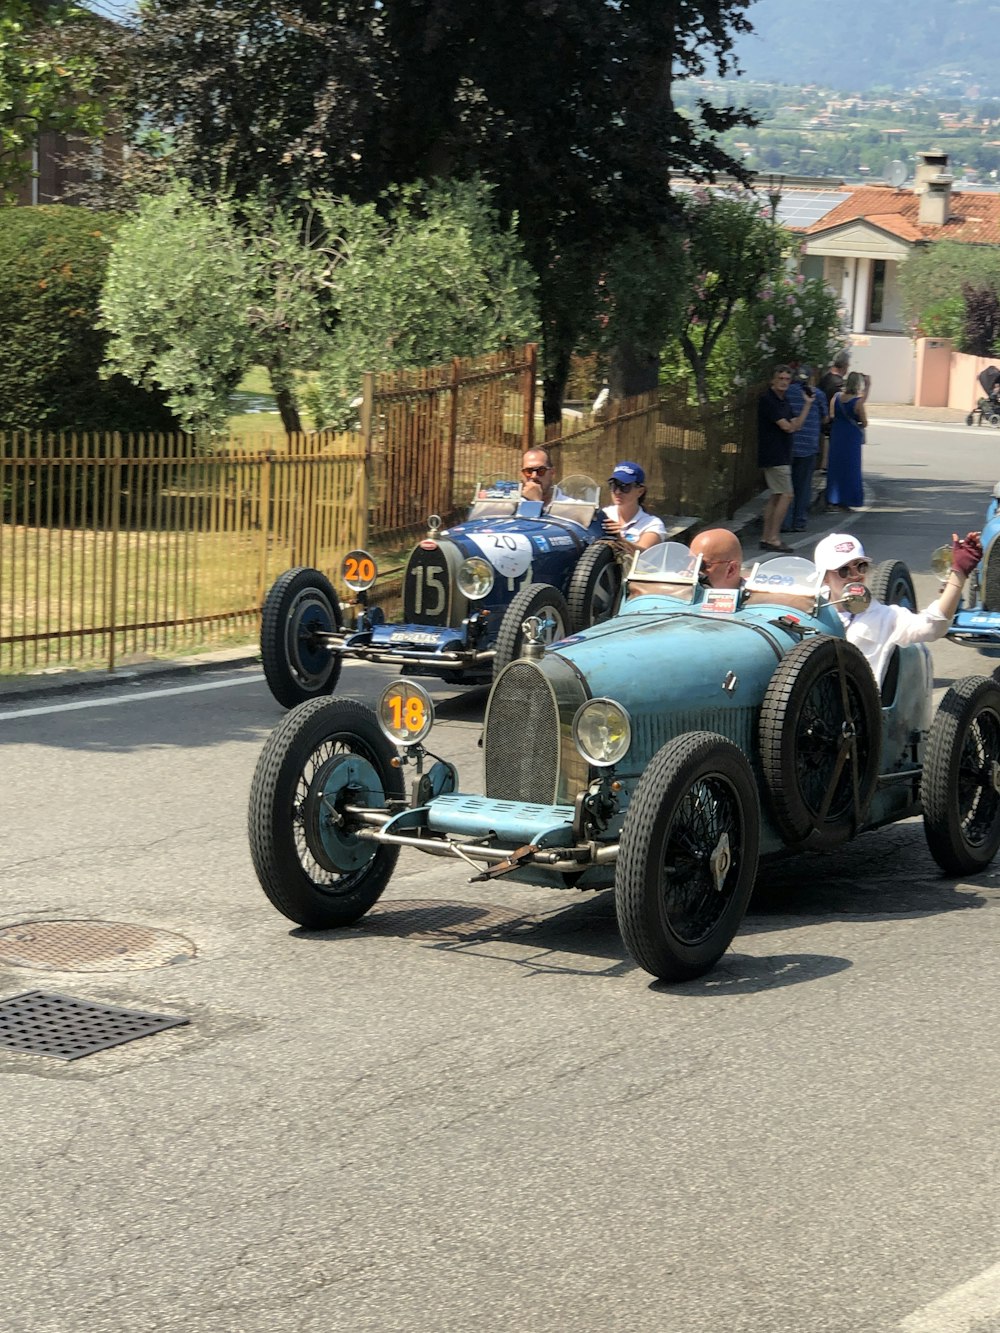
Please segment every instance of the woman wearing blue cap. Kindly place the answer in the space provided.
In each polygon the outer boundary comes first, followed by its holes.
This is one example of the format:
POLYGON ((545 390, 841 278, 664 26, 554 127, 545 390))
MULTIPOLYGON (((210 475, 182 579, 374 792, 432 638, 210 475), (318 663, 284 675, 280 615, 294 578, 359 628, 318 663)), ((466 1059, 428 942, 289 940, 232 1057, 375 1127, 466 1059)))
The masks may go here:
POLYGON ((616 465, 608 482, 614 503, 605 506, 602 511, 604 516, 603 524, 605 535, 623 549, 633 551, 646 548, 665 540, 666 530, 662 520, 644 510, 642 504, 646 491, 644 470, 638 463, 626 461, 616 465))

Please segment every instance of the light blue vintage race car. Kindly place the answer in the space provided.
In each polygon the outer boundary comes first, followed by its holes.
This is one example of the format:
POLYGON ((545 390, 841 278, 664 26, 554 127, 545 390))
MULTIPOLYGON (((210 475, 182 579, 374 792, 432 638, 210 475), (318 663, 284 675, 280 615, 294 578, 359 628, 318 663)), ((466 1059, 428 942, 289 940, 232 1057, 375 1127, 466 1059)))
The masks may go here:
POLYGON ((395 665, 408 674, 435 675, 456 684, 486 682, 520 652, 523 622, 530 616, 541 616, 550 639, 605 619, 617 600, 623 575, 614 548, 603 537, 597 482, 580 475, 563 479, 550 506, 522 499, 517 481, 501 481, 478 489, 466 522, 444 529, 438 516, 431 516, 426 536, 411 550, 403 576, 403 617, 400 623, 386 623, 382 609, 371 604, 369 591, 379 575, 375 559, 365 550, 347 552, 340 575, 359 600, 354 607, 343 606, 327 576, 312 568, 294 568, 281 575, 268 591, 262 610, 261 653, 266 680, 276 700, 288 707, 334 691, 345 659, 395 665), (352 624, 344 620, 354 610, 352 624))
MULTIPOLYGON (((403 846, 471 865, 478 881, 501 876, 554 887, 613 890, 622 939, 638 964, 665 982, 694 978, 711 968, 728 947, 745 913, 761 859, 786 851, 830 848, 862 832, 922 811, 930 853, 947 874, 981 872, 1000 846, 1000 685, 975 675, 953 685, 932 719, 930 658, 922 644, 897 649, 881 692, 864 657, 848 642, 812 563, 792 556, 757 565, 741 591, 702 588, 698 560, 681 545, 667 542, 637 556, 613 618, 547 645, 538 616, 524 622, 524 654, 506 665, 492 687, 485 716, 483 793, 460 787, 455 768, 424 750, 433 719, 432 701, 415 681, 401 680, 386 688, 374 709, 354 700, 314 700, 290 712, 267 741, 253 779, 249 813, 250 846, 259 881, 272 903, 291 920, 313 929, 349 925, 380 897, 403 846)), ((866 605, 868 590, 854 584, 844 596, 854 611, 866 605)))
MULTIPOLYGON (((981 537, 983 556, 979 566, 968 579, 962 600, 948 634, 949 639, 985 648, 1000 646, 1000 540, 1000 483, 996 484, 987 509, 981 537)), ((945 546, 936 550, 932 563, 935 570, 945 578, 951 563, 951 547, 945 546)))

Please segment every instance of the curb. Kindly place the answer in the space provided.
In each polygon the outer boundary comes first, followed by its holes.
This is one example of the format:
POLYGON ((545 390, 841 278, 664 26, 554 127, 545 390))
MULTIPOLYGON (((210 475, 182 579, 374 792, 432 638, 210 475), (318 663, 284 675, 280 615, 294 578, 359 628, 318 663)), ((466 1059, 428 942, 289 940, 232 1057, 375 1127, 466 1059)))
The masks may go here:
POLYGON ((11 701, 26 701, 58 693, 69 693, 99 690, 111 685, 129 685, 151 680, 188 675, 196 675, 242 669, 259 664, 260 654, 257 647, 217 650, 180 659, 161 660, 139 663, 111 671, 102 668, 80 671, 70 669, 54 671, 50 674, 0 678, 0 703, 11 701))

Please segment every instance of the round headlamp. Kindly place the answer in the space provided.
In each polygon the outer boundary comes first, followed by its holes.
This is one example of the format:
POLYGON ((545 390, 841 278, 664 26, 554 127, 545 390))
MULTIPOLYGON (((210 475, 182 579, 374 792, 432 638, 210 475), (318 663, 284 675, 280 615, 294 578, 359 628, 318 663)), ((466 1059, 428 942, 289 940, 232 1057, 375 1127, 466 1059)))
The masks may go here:
POLYGON ((474 556, 464 559, 457 573, 457 581, 460 591, 468 600, 480 600, 490 593, 494 584, 494 569, 484 557, 474 556))
POLYGON ((600 767, 613 765, 621 760, 628 751, 631 740, 631 725, 628 713, 621 705, 608 698, 598 698, 587 701, 579 708, 573 720, 572 729, 574 741, 579 752, 589 764, 600 767))
POLYGON ((418 744, 427 736, 434 722, 433 702, 424 687, 410 680, 392 683, 384 689, 379 699, 377 710, 379 725, 387 737, 396 745, 408 746, 418 744))
POLYGON ((931 565, 933 572, 943 578, 951 571, 953 554, 951 544, 939 546, 934 550, 931 557, 931 565))

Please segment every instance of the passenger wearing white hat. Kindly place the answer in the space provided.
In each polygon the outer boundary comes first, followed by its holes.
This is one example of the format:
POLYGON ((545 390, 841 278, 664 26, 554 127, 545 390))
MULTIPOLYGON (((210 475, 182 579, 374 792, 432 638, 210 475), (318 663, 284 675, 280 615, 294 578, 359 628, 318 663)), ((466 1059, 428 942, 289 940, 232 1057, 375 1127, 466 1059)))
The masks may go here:
POLYGON ((952 568, 941 594, 924 611, 914 611, 902 606, 885 604, 873 599, 866 611, 852 615, 839 604, 848 585, 865 583, 870 563, 860 542, 850 534, 832 534, 822 539, 815 548, 814 563, 826 575, 824 580, 845 628, 846 638, 862 650, 880 686, 893 648, 902 645, 933 641, 944 636, 952 622, 966 580, 983 555, 978 533, 970 533, 963 539, 952 537, 952 568))

